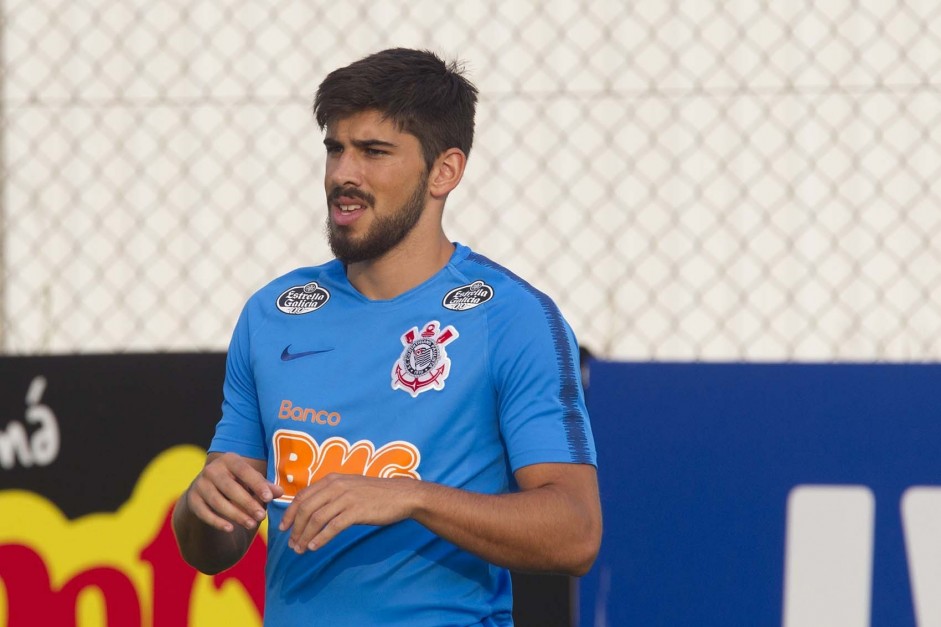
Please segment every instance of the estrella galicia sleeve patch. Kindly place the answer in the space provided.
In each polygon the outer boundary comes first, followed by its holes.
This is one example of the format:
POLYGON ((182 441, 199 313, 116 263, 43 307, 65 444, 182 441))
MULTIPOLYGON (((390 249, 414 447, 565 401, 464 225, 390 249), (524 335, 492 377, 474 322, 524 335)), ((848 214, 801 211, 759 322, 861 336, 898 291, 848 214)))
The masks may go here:
POLYGON ((330 295, 329 291, 322 287, 317 282, 313 281, 304 285, 291 287, 284 291, 277 299, 277 308, 284 313, 292 315, 306 314, 321 308, 329 301, 330 295))
POLYGON ((442 306, 449 310, 458 311, 462 311, 474 308, 492 299, 494 295, 494 291, 492 287, 479 279, 469 284, 461 286, 451 290, 445 296, 442 302, 442 306))

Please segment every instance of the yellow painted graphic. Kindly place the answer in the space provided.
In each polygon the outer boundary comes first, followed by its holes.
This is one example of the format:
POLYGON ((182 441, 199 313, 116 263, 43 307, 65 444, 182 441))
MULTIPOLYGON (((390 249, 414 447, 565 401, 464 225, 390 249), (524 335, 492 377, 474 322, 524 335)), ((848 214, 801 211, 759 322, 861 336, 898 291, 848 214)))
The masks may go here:
POLYGON ((177 446, 158 455, 142 473, 130 499, 116 512, 96 513, 69 522, 50 501, 30 491, 0 490, 0 627, 34 627, 38 625, 62 627, 182 627, 212 625, 231 627, 260 627, 263 602, 266 525, 244 559, 232 569, 214 576, 202 575, 181 561, 168 520, 173 504, 205 462, 205 451, 193 446, 177 446))

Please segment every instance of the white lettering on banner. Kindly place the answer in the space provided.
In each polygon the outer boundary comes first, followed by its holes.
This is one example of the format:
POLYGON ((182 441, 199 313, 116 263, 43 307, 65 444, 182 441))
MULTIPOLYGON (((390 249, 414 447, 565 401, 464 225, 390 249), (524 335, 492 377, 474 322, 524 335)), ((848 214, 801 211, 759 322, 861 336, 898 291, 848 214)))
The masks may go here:
POLYGON ((18 461, 24 467, 49 465, 57 458, 60 446, 60 437, 58 424, 54 413, 49 407, 41 402, 47 383, 45 377, 37 376, 32 380, 25 397, 26 408, 25 413, 25 422, 39 426, 29 437, 23 423, 11 421, 5 430, 0 430, 0 467, 7 469, 13 468, 18 461))
POLYGON ((870 623, 875 500, 871 490, 864 486, 803 485, 793 488, 788 496, 783 619, 783 627, 814 627, 818 626, 869 627, 870 623))
POLYGON ((909 573, 909 578, 911 583, 916 622, 921 627, 941 627, 941 561, 941 487, 929 486, 912 486, 904 492, 901 501, 901 511, 909 573))

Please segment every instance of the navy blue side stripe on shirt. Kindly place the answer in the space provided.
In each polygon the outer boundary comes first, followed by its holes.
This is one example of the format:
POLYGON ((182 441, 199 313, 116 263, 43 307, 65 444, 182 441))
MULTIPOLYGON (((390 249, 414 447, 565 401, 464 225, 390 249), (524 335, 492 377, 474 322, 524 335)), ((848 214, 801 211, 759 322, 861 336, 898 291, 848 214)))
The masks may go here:
POLYGON ((574 463, 592 463, 582 415, 578 408, 579 387, 575 362, 568 340, 563 319, 559 310, 550 298, 523 279, 504 267, 478 253, 471 253, 466 259, 501 273, 518 284, 538 300, 545 314, 553 340, 560 378, 560 398, 563 408, 563 424, 574 463))

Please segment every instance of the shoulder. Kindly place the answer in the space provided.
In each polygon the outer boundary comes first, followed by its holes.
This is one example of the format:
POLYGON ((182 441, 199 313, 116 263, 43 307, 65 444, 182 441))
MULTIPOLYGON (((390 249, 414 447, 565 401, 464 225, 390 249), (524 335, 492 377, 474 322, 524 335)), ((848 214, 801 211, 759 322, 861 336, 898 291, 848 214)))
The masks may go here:
POLYGON ((273 306, 286 313, 303 313, 317 309, 327 302, 338 285, 338 276, 343 276, 342 264, 335 260, 320 265, 295 269, 274 279, 259 289, 249 298, 248 306, 273 306))
POLYGON ((338 269, 342 277, 342 264, 332 262, 318 266, 299 268, 275 278, 253 293, 244 304, 236 321, 229 352, 248 351, 254 342, 261 341, 269 334, 283 332, 285 328, 307 319, 304 315, 322 309, 328 302, 333 303, 337 301, 332 295, 339 284, 335 279, 338 269))
POLYGON ((551 298, 520 276, 501 264, 479 253, 466 248, 466 253, 456 266, 461 273, 468 281, 466 288, 471 294, 480 292, 487 301, 484 306, 490 315, 525 322, 533 317, 549 319, 562 318, 559 309, 551 298))

